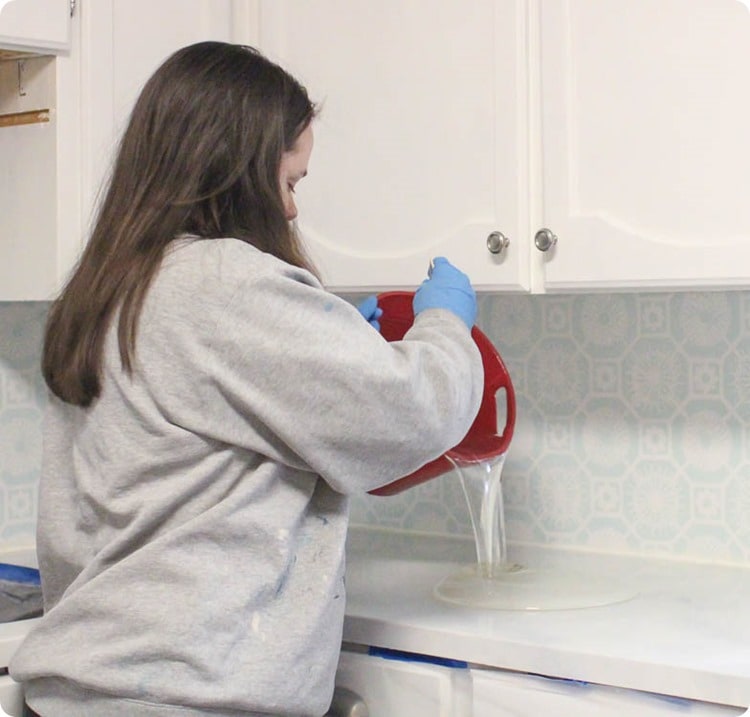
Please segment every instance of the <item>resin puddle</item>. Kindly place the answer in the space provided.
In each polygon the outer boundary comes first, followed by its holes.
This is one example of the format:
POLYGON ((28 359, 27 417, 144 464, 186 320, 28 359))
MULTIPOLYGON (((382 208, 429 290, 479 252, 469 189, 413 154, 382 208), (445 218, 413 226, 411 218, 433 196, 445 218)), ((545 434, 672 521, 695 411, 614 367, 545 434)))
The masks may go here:
POLYGON ((476 546, 476 563, 462 568, 440 581, 435 588, 435 596, 447 602, 476 608, 531 611, 577 609, 601 606, 623 602, 634 597, 636 592, 611 578, 561 567, 534 568, 510 562, 507 556, 501 476, 506 454, 502 454, 493 458, 472 463, 459 463, 451 461, 460 480, 468 504, 476 546))

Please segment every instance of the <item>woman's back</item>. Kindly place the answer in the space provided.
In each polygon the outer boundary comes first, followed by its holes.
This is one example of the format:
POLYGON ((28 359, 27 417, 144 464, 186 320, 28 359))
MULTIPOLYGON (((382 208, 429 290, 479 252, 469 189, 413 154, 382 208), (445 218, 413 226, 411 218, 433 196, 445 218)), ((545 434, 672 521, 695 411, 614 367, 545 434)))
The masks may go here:
POLYGON ((348 493, 365 491, 404 475, 460 440, 474 415, 481 392, 481 367, 475 346, 461 320, 446 311, 427 311, 418 318, 408 340, 397 346, 387 344, 349 304, 325 292, 312 275, 234 239, 183 239, 174 243, 148 293, 140 322, 132 376, 122 371, 114 328, 106 338, 102 394, 89 409, 54 401, 47 420, 39 525, 39 559, 45 582, 46 615, 15 657, 12 667, 40 714, 76 713, 76 705, 91 704, 94 714, 174 715, 176 705, 186 714, 272 713, 323 714, 330 698, 344 610, 343 560, 348 493), (471 386, 471 391, 455 392, 456 384, 471 386))

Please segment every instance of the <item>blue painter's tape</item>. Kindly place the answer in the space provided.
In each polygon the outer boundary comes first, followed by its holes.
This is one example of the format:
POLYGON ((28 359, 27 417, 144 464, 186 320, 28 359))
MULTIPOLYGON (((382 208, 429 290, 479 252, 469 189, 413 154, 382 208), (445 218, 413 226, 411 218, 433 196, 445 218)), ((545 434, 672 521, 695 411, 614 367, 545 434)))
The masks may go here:
POLYGON ((368 650, 369 655, 397 661, 423 663, 436 665, 451 668, 464 669, 468 668, 468 663, 464 661, 427 655, 385 648, 371 646, 368 650))
POLYGON ((30 567, 4 563, 0 563, 0 580, 30 585, 41 585, 40 574, 38 570, 30 567))

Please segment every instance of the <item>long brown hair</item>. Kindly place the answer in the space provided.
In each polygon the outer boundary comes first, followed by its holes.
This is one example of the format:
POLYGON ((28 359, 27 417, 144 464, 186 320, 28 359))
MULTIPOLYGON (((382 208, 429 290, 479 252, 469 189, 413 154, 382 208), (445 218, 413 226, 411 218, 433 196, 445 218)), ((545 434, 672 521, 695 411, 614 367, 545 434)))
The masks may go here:
POLYGON ((58 299, 52 304, 46 327, 42 368, 48 387, 65 402, 86 407, 100 394, 104 338, 113 316, 119 307, 118 340, 123 369, 131 373, 139 314, 149 286, 158 269, 168 243, 185 233, 207 238, 232 237, 249 243, 289 263, 314 270, 293 227, 286 219, 279 184, 279 169, 283 152, 291 150, 300 134, 314 118, 315 108, 301 84, 253 48, 216 42, 204 42, 181 49, 166 60, 143 88, 122 138, 109 183, 90 238, 76 268, 58 299))

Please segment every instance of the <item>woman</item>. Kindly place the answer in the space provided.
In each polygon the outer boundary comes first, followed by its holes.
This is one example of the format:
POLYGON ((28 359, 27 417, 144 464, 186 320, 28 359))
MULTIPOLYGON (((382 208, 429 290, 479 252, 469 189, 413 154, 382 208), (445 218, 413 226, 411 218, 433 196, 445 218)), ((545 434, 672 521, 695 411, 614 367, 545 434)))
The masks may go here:
POLYGON ((45 429, 37 541, 46 613, 12 660, 11 675, 25 684, 28 705, 41 716, 322 715, 330 702, 344 615, 343 564, 348 495, 372 489, 407 474, 461 441, 478 410, 482 385, 481 359, 469 333, 477 311, 474 293, 466 277, 441 258, 415 297, 416 323, 403 342, 388 344, 373 327, 378 317, 373 303, 362 313, 321 287, 293 229, 295 186, 307 172, 312 147, 314 107, 297 81, 251 48, 212 42, 187 47, 169 58, 144 87, 125 132, 99 216, 78 267, 49 314, 42 369, 52 394, 45 429))

